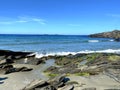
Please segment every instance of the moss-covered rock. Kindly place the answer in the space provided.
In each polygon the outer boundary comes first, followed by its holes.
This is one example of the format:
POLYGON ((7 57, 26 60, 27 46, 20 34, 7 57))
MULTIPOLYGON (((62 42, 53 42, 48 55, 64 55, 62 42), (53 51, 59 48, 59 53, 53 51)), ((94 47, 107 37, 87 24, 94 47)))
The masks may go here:
POLYGON ((50 76, 55 76, 51 74, 63 74, 63 73, 71 75, 69 74, 76 74, 80 76, 89 75, 94 75, 98 74, 102 72, 108 68, 110 67, 115 69, 117 67, 114 65, 120 65, 120 55, 116 54, 108 53, 92 53, 88 54, 79 54, 75 55, 61 56, 56 56, 54 57, 55 61, 55 63, 59 66, 53 66, 47 69, 47 70, 45 71, 50 73, 50 76), (81 65, 82 61, 83 63, 85 60, 85 63, 81 65))

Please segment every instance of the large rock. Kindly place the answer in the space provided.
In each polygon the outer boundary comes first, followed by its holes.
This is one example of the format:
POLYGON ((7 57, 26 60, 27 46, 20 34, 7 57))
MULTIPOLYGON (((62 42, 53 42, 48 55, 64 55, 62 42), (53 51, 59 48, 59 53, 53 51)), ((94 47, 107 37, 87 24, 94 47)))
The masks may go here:
POLYGON ((0 54, 1 58, 5 57, 4 58, 12 57, 8 59, 13 59, 18 58, 25 57, 33 53, 34 52, 17 52, 16 50, 16 52, 8 50, 0 50, 0 54))
POLYGON ((74 88, 74 86, 68 85, 65 86, 65 84, 68 80, 69 79, 65 78, 65 75, 61 75, 59 76, 58 76, 54 78, 47 81, 40 80, 36 80, 27 85, 26 87, 21 90, 58 90, 60 88, 64 87, 66 88, 62 90, 74 90, 71 88, 74 88))
POLYGON ((5 65, 1 67, 0 70, 0 74, 8 74, 16 72, 22 72, 31 71, 33 69, 31 68, 24 67, 16 68, 12 65, 5 65))
POLYGON ((37 88, 42 88, 43 87, 48 86, 48 83, 42 80, 36 80, 34 81, 33 81, 24 88, 21 90, 35 90, 36 87, 37 89, 38 90, 40 89, 37 88))
MULTIPOLYGON (((4 50, 0 50, 0 61, 6 60, 6 64, 14 63, 15 60, 23 58, 32 57, 30 56, 34 57, 32 56, 36 57, 33 55, 33 52, 16 52, 18 51, 14 52, 16 51, 4 50)), ((2 64, 1 62, 0 64, 2 64)))
POLYGON ((21 52, 6 50, 0 50, 0 67, 2 65, 14 63, 19 64, 28 64, 37 65, 45 62, 45 60, 38 58, 36 58, 34 53, 32 52, 21 52))

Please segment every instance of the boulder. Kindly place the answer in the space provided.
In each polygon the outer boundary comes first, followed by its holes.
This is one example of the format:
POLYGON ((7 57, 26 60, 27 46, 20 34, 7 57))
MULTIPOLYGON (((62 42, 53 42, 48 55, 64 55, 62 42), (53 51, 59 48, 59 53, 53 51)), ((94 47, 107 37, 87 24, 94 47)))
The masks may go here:
MULTIPOLYGON (((24 88, 21 90, 58 90, 58 88, 60 88, 61 86, 61 88, 65 86, 65 84, 68 80, 68 78, 65 78, 65 75, 62 75, 58 76, 54 78, 47 81, 39 80, 37 80, 33 81, 24 88), (66 79, 67 79, 67 80, 66 81, 66 79)), ((66 89, 60 89, 63 90, 73 90, 74 86, 68 85, 64 88, 66 89)))
POLYGON ((0 74, 9 74, 15 72, 24 72, 34 70, 31 68, 24 67, 18 68, 13 67, 13 65, 12 65, 3 65, 0 69, 0 74))
POLYGON ((66 82, 70 80, 68 77, 67 79, 65 74, 63 74, 61 75, 56 77, 48 81, 49 84, 50 82, 50 85, 55 87, 57 89, 61 87, 65 86, 66 82))
POLYGON ((74 85, 67 85, 63 87, 57 90, 74 90, 74 85))
POLYGON ((0 50, 0 56, 3 56, 7 57, 11 56, 11 59, 18 57, 16 56, 25 57, 33 53, 34 52, 20 52, 7 50, 0 50))
POLYGON ((34 70, 32 68, 22 67, 20 68, 16 68, 16 72, 20 72, 18 71, 24 72, 34 70))
MULTIPOLYGON (((37 88, 37 90, 39 90, 39 88, 41 88, 46 86, 48 86, 48 83, 42 80, 36 80, 31 82, 30 84, 27 85, 25 88, 22 89, 22 90, 35 90, 35 88, 37 88)), ((40 90, 41 90, 41 89, 40 90)))
POLYGON ((9 64, 14 63, 13 59, 6 59, 6 63, 9 64))

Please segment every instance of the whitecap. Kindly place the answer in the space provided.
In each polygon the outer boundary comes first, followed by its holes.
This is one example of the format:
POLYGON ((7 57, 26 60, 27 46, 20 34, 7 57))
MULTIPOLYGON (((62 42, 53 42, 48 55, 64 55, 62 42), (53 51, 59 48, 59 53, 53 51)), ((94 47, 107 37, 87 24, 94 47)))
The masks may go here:
POLYGON ((110 41, 113 42, 115 40, 111 39, 110 41))
POLYGON ((88 42, 93 42, 91 43, 98 42, 99 42, 99 40, 88 40, 88 42))

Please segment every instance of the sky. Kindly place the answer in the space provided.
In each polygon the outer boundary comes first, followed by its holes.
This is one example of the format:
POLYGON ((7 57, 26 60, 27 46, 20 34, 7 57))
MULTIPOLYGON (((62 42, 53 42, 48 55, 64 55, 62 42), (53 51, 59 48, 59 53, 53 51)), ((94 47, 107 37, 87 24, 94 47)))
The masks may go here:
POLYGON ((85 35, 95 33, 110 31, 116 29, 120 30, 120 0, 0 0, 0 34, 62 34, 69 35, 67 34, 74 35, 85 35))

